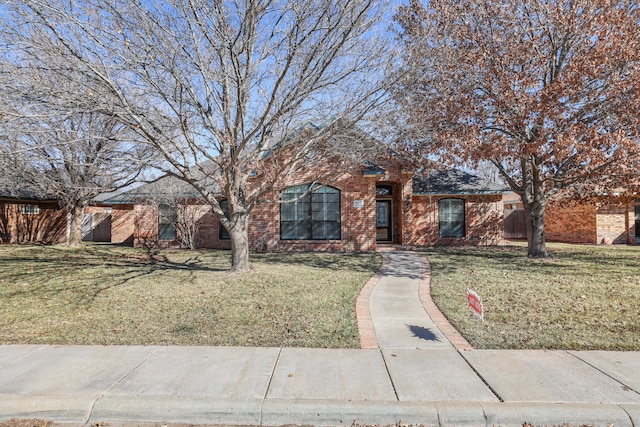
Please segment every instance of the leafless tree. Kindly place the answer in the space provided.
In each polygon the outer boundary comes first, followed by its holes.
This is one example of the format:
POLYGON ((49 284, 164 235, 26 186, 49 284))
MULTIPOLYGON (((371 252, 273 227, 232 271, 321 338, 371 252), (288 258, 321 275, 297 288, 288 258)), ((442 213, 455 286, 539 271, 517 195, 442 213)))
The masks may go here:
POLYGON ((166 170, 191 184, 211 206, 214 213, 230 234, 233 272, 249 270, 248 216, 254 206, 309 161, 309 154, 347 154, 341 158, 354 161, 359 157, 350 138, 356 134, 348 132, 384 99, 386 81, 382 72, 389 59, 385 54, 387 42, 373 31, 389 4, 385 1, 298 0, 294 1, 250 0, 209 1, 185 0, 165 2, 110 0, 15 0, 7 7, 3 27, 14 53, 72 80, 88 81, 110 94, 107 98, 90 97, 95 109, 116 116, 164 155, 166 170), (229 202, 226 216, 216 198, 221 195, 229 202), (320 125, 310 132, 304 123, 320 125))
MULTIPOLYGON (((66 244, 80 244, 82 240, 82 224, 84 207, 101 194, 115 191, 134 182, 147 165, 152 153, 144 146, 135 142, 134 134, 115 117, 89 110, 86 105, 66 105, 64 110, 59 109, 58 100, 52 98, 61 85, 71 92, 74 88, 59 81, 48 70, 21 67, 15 62, 5 63, 0 78, 4 93, 0 106, 0 161, 4 169, 4 180, 10 180, 7 184, 19 191, 28 191, 43 197, 57 199, 68 215, 66 244)), ((82 93, 86 87, 75 87, 76 91, 82 93)))
POLYGON ((499 0, 433 0, 423 5, 419 0, 413 0, 396 15, 404 48, 403 81, 394 95, 404 112, 405 148, 413 154, 435 156, 447 162, 467 162, 490 161, 513 190, 521 196, 527 216, 528 254, 535 257, 547 255, 544 230, 544 213, 547 200, 560 191, 579 189, 584 194, 588 188, 604 189, 611 185, 619 186, 638 174, 640 97, 640 9, 634 0, 499 0))
POLYGON ((159 224, 157 238, 153 243, 158 245, 160 234, 167 231, 160 228, 170 227, 175 234, 175 241, 182 247, 197 249, 200 244, 200 231, 202 219, 209 213, 208 205, 203 205, 202 200, 193 187, 186 183, 173 177, 161 177, 160 179, 138 188, 137 190, 145 204, 152 207, 159 219, 159 224))

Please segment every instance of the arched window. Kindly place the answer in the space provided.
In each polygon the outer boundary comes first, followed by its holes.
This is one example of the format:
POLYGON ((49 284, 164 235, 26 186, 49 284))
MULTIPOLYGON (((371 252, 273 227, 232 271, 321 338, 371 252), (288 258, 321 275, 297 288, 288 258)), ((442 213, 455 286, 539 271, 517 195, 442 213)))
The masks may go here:
POLYGON ((439 234, 441 238, 457 238, 465 236, 465 204, 463 199, 451 198, 446 198, 444 199, 440 199, 438 204, 439 214, 439 234))
POLYGON ((306 185, 299 185, 288 188, 282 192, 280 214, 280 239, 285 240, 339 240, 341 236, 341 228, 340 191, 333 187, 317 185, 312 186, 306 185))

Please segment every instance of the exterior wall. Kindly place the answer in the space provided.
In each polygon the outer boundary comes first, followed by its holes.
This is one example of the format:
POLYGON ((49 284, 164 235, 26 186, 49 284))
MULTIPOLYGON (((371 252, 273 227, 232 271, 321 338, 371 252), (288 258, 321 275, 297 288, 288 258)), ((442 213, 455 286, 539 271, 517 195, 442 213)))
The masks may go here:
MULTIPOLYGON (((447 196, 465 199, 466 237, 457 239, 440 239, 438 228, 438 200, 446 196, 412 196, 412 174, 402 170, 399 164, 383 163, 379 166, 386 170, 385 175, 363 176, 361 169, 319 183, 340 189, 341 215, 341 238, 333 240, 280 240, 280 204, 276 202, 264 202, 254 206, 249 219, 249 233, 250 249, 255 252, 320 251, 372 251, 377 249, 376 234, 376 184, 390 185, 393 189, 393 195, 381 198, 392 200, 393 230, 391 243, 418 246, 465 244, 487 245, 503 243, 503 207, 501 195, 481 195, 447 196)), ((135 246, 177 246, 178 242, 158 241, 158 216, 155 206, 135 205, 135 246)), ((189 206, 199 212, 194 217, 197 222, 198 247, 230 249, 230 240, 219 240, 220 225, 208 205, 189 206)), ((287 187, 313 182, 319 174, 315 169, 313 174, 303 172, 289 178, 286 186, 263 197, 267 200, 279 200, 279 192, 287 187)), ((333 165, 326 161, 325 166, 327 174, 333 165)))
POLYGON ((118 244, 133 244, 135 228, 135 209, 133 204, 123 204, 121 205, 110 205, 88 206, 84 208, 84 214, 103 215, 111 222, 111 231, 110 242, 118 244))
POLYGON ((608 244, 626 244, 628 243, 635 244, 635 222, 634 207, 633 203, 622 200, 606 200, 597 204, 596 213, 597 243, 608 244))
POLYGON ((545 231, 546 239, 550 241, 558 241, 570 243, 588 243, 593 244, 597 243, 596 220, 596 207, 594 203, 589 202, 577 203, 559 200, 557 201, 550 201, 547 205, 545 211, 545 231))
POLYGON ((467 244, 476 245, 495 245, 503 243, 503 204, 501 195, 481 195, 425 196, 420 195, 412 197, 411 222, 407 224, 410 229, 410 238, 407 243, 416 246, 442 246, 467 244), (438 201, 445 198, 456 198, 465 200, 465 238, 440 238, 439 231, 438 201))
POLYGON ((135 210, 133 205, 121 205, 112 207, 112 228, 111 243, 133 243, 135 228, 135 210))
MULTIPOLYGON (((377 183, 392 183, 399 192, 393 196, 394 243, 402 243, 403 239, 402 207, 401 198, 410 199, 410 193, 406 195, 406 189, 411 190, 411 175, 403 173, 398 163, 379 163, 386 171, 385 175, 371 177, 363 176, 360 169, 337 176, 331 173, 332 162, 324 162, 319 171, 317 167, 312 172, 301 172, 289 178, 286 187, 313 182, 318 175, 335 176, 331 179, 320 183, 339 189, 341 193, 341 238, 337 240, 280 240, 280 204, 275 202, 267 202, 255 206, 249 219, 249 236, 252 251, 280 252, 317 250, 322 251, 371 251, 377 249, 376 236, 376 193, 375 188, 377 183)), ((267 199, 278 200, 280 195, 276 192, 269 195, 267 199)))
POLYGON ((547 205, 545 220, 546 236, 549 241, 559 241, 571 243, 604 244, 635 244, 636 240, 635 231, 635 225, 634 202, 613 197, 611 198, 601 198, 596 201, 570 202, 559 200, 552 201, 547 205))
MULTIPOLYGON (((177 223, 184 224, 193 224, 193 231, 196 242, 196 247, 205 248, 227 249, 231 247, 229 239, 219 239, 221 225, 215 217, 210 206, 201 204, 190 204, 186 209, 178 211, 179 218, 177 223)), ((180 242, 185 240, 181 234, 185 233, 178 224, 176 240, 158 240, 158 212, 156 206, 149 204, 136 204, 132 211, 134 228, 133 243, 135 247, 176 247, 181 246, 180 242)))
POLYGON ((190 205, 187 211, 188 219, 185 219, 185 223, 189 223, 189 221, 194 220, 196 224, 195 228, 196 242, 196 247, 223 249, 228 249, 231 247, 229 239, 220 239, 220 229, 222 226, 213 213, 210 205, 190 205))
MULTIPOLYGON (((325 184, 339 189, 341 193, 341 240, 280 240, 280 204, 273 202, 257 205, 252 212, 250 219, 249 236, 254 251, 266 251, 275 252, 319 250, 324 251, 370 251, 376 249, 375 206, 375 179, 351 174, 345 174, 336 180, 325 184)), ((304 184, 310 182, 310 177, 303 174, 291 178, 290 185, 304 184)), ((273 194, 273 198, 277 200, 278 196, 273 194)))
POLYGON ((22 201, 0 201, 0 243, 63 243, 66 239, 66 213, 59 206, 56 202, 22 201), (22 213, 22 206, 27 206, 30 205, 35 205, 39 207, 39 214, 26 214, 22 213))
POLYGON ((137 204, 134 209, 135 221, 134 247, 146 247, 169 246, 169 243, 162 245, 158 240, 158 214, 157 210, 154 206, 150 205, 137 204))

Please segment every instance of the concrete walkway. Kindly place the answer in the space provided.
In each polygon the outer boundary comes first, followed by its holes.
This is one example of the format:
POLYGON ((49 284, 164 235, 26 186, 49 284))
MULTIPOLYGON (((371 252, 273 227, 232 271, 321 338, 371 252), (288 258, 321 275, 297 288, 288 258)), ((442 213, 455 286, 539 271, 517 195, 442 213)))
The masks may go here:
POLYGON ((356 350, 151 346, 0 346, 0 420, 16 417, 49 419, 61 424, 162 425, 166 423, 234 425, 304 425, 401 424, 455 426, 503 426, 580 424, 627 426, 640 425, 640 352, 508 351, 462 350, 434 317, 424 300, 426 265, 416 253, 398 251, 383 254, 386 268, 372 281, 366 300, 377 347, 356 350))

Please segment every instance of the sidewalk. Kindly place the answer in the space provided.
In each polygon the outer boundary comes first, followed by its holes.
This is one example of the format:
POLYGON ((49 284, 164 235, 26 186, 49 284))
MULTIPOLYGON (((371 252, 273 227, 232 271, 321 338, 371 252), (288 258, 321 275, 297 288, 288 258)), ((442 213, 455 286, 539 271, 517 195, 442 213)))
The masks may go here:
POLYGON ((640 425, 640 353, 632 352, 458 350, 452 339, 424 309, 419 297, 425 283, 421 280, 425 267, 418 255, 410 252, 385 253, 385 267, 368 296, 371 320, 379 348, 355 350, 152 346, 0 346, 0 421, 15 417, 48 419, 62 424, 159 425, 163 423, 234 425, 311 425, 394 424, 469 426, 521 426, 525 421, 535 425, 640 425))

